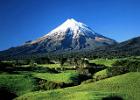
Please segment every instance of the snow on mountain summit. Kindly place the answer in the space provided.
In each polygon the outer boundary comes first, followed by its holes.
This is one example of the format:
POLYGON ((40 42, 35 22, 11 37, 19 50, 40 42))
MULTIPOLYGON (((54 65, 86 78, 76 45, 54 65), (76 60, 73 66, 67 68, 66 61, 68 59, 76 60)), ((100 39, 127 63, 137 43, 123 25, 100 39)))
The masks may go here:
POLYGON ((70 50, 75 50, 94 49, 98 47, 114 44, 117 42, 113 40, 97 33, 95 32, 85 24, 82 23, 75 20, 71 18, 72 19, 68 19, 63 23, 57 27, 53 30, 49 32, 49 33, 38 39, 28 44, 33 45, 31 44, 36 45, 36 47, 35 51, 40 51, 40 50, 44 52, 46 51, 48 52, 53 51, 70 50))
POLYGON ((67 19, 66 21, 55 29, 50 32, 62 31, 66 31, 69 27, 71 30, 78 30, 81 25, 82 27, 82 23, 78 22, 73 19, 67 19))
POLYGON ((59 33, 59 32, 64 33, 64 32, 68 34, 73 34, 73 38, 76 38, 76 34, 79 33, 79 34, 86 33, 84 34, 89 33, 95 34, 93 30, 92 30, 86 25, 73 19, 73 18, 70 19, 68 19, 62 24, 53 30, 49 33, 44 36, 44 37, 50 35, 51 35, 56 32, 59 33), (70 30, 69 31, 69 32, 66 31, 70 30))
POLYGON ((68 19, 62 24, 58 27, 52 31, 50 32, 61 31, 65 31, 69 28, 74 31, 76 30, 80 30, 80 28, 88 28, 86 25, 80 22, 78 22, 72 18, 70 19, 68 19))
POLYGON ((73 19, 73 18, 70 19, 68 19, 63 23, 57 27, 53 30, 48 33, 42 37, 36 40, 31 42, 31 44, 33 44, 44 40, 48 38, 59 39, 57 38, 64 37, 66 35, 71 35, 73 39, 79 38, 81 35, 83 36, 93 37, 98 34, 96 33, 90 28, 86 25, 73 19))

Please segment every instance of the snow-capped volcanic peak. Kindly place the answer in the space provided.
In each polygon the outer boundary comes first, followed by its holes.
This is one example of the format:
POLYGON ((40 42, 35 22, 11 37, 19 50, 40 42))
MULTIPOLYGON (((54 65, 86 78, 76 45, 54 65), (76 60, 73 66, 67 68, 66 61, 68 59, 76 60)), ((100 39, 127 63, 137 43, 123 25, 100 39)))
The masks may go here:
MULTIPOLYGON (((16 47, 13 49, 6 50, 6 53, 9 52, 8 55, 8 57, 12 55, 23 55, 44 54, 56 52, 58 53, 69 52, 74 51, 72 52, 91 50, 97 49, 99 47, 106 46, 114 44, 116 44, 116 41, 113 40, 97 33, 95 32, 90 28, 86 25, 80 22, 78 22, 73 19, 67 19, 66 21, 50 32, 42 37, 41 37, 36 40, 32 41, 27 41, 24 45, 17 47, 16 47)), ((4 56, 5 58, 5 55, 4 56)))
POLYGON ((47 50, 51 48, 54 50, 57 48, 62 49, 72 49, 89 48, 94 48, 100 46, 102 46, 110 44, 114 44, 115 42, 113 40, 103 36, 95 32, 90 28, 86 25, 71 18, 72 19, 68 19, 63 23, 47 34, 40 38, 36 40, 31 42, 30 44, 40 44, 39 48, 40 47, 43 45, 44 46, 46 46, 47 50))
POLYGON ((87 33, 93 33, 94 35, 94 31, 93 31, 86 25, 80 22, 78 22, 72 18, 70 19, 68 19, 62 24, 53 30, 49 33, 44 36, 44 37, 52 35, 57 32, 58 34, 60 31, 61 35, 63 33, 68 34, 72 34, 74 39, 75 37, 76 39, 77 34, 81 34, 85 35, 87 33), (66 31, 71 30, 68 32, 66 31))
POLYGON ((79 28, 83 26, 83 24, 74 20, 75 19, 67 19, 65 22, 55 29, 50 32, 64 31, 65 31, 69 28, 74 31, 75 30, 79 30, 79 28))

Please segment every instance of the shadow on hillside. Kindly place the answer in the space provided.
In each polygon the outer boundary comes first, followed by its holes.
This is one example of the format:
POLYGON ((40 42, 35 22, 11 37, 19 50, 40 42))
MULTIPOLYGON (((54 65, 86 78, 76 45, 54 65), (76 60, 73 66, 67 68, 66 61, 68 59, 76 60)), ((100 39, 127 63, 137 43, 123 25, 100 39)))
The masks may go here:
POLYGON ((102 100, 123 100, 123 98, 118 96, 110 96, 102 98, 102 100))
POLYGON ((90 79, 92 78, 86 75, 79 74, 78 77, 71 77, 70 79, 73 81, 74 85, 75 86, 81 84, 81 82, 85 81, 86 80, 90 79))
POLYGON ((0 87, 0 99, 3 100, 12 100, 16 97, 18 96, 14 93, 10 91, 4 87, 0 87))
POLYGON ((4 66, 0 66, 0 72, 7 72, 11 74, 14 73, 18 73, 23 71, 30 72, 48 72, 53 73, 57 73, 59 72, 54 69, 52 69, 45 67, 38 66, 34 67, 18 67, 4 66))
POLYGON ((58 82, 51 81, 45 80, 38 78, 34 78, 36 79, 37 87, 36 86, 35 91, 44 90, 48 90, 57 89, 69 87, 75 86, 75 84, 74 83, 70 83, 58 82))

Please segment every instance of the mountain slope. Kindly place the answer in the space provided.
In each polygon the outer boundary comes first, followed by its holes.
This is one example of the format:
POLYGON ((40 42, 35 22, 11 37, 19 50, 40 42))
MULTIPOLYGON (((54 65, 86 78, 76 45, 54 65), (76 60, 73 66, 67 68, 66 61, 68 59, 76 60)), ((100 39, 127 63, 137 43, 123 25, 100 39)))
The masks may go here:
MULTIPOLYGON (((130 73, 124 74, 109 78, 99 81, 87 84, 82 84, 78 86, 62 89, 53 90, 49 91, 39 92, 32 92, 21 96, 16 99, 19 100, 25 100, 23 99, 32 100, 40 100, 40 98, 44 100, 47 98, 49 98, 49 100, 56 100, 56 98, 62 100, 104 100, 101 98, 108 96, 114 95, 115 96, 120 96, 125 100, 139 100, 140 96, 140 91, 139 93, 140 85, 139 86, 140 78, 140 73, 138 72, 132 72, 130 73)), ((112 99, 115 100, 121 100, 123 99, 119 99, 115 98, 117 99, 112 99)), ((106 100, 112 100, 111 98, 109 99, 103 99, 106 100)))
POLYGON ((105 55, 120 56, 130 56, 128 55, 136 56, 140 56, 140 36, 138 37, 136 37, 123 42, 119 43, 115 45, 110 46, 102 48, 99 48, 94 51, 94 53, 99 52, 97 53, 101 55, 105 55))
POLYGON ((90 48, 95 49, 97 47, 108 45, 116 43, 114 40, 108 38, 96 33, 86 25, 82 23, 78 22, 73 19, 69 19, 55 29, 51 31, 51 32, 40 38, 28 44, 39 44, 38 49, 42 51, 52 51, 67 50, 73 50, 88 49, 90 48), (47 47, 47 50, 46 49, 47 47))
POLYGON ((106 46, 114 44, 117 42, 111 39, 101 35, 95 32, 90 28, 86 25, 80 22, 78 22, 73 19, 68 19, 62 24, 47 34, 42 37, 38 39, 33 41, 29 41, 24 44, 24 45, 17 47, 11 48, 7 50, 0 53, 0 55, 6 55, 11 56, 24 55, 35 54, 42 53, 57 52, 72 51, 92 49, 93 50, 99 47, 106 46))

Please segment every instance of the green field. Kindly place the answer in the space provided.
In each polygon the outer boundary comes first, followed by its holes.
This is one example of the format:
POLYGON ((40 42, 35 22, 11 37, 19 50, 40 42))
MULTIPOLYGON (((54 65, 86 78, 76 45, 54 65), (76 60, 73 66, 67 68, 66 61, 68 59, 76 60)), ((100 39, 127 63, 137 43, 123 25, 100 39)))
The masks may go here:
MULTIPOLYGON (((29 92, 38 90, 42 89, 53 88, 51 89, 55 88, 56 83, 65 83, 67 84, 74 83, 72 84, 76 83, 77 84, 78 77, 79 73, 73 70, 68 70, 70 71, 66 71, 59 73, 54 73, 44 72, 46 73, 34 72, 24 71, 17 74, 1 73, 0 76, 0 89, 3 88, 10 92, 14 93, 18 96, 22 95, 29 92), (39 88, 42 84, 46 84, 46 87, 44 88, 39 88), (41 84, 39 83, 42 80, 46 80, 41 84)), ((56 88, 58 87, 60 88, 58 85, 56 88)), ((61 85, 63 84, 59 84, 61 85)))
MULTIPOLYGON (((4 70, 0 72, 0 90, 1 92, 3 88, 8 92, 16 94, 17 100, 47 100, 60 100, 104 100, 103 98, 119 97, 124 99, 122 100, 139 100, 140 96, 140 84, 139 86, 140 80, 140 73, 138 72, 123 72, 127 74, 120 73, 118 76, 109 76, 111 72, 107 69, 114 68, 116 68, 111 65, 116 61, 120 59, 94 59, 96 60, 91 60, 88 62, 93 63, 97 63, 92 65, 97 67, 94 70, 87 67, 87 68, 82 69, 82 67, 77 68, 77 69, 72 67, 74 66, 67 63, 63 65, 65 66, 60 66, 60 64, 36 64, 36 66, 26 65, 6 67, 8 69, 2 69, 4 70), (98 65, 100 69, 101 64, 102 65, 108 66, 102 69, 98 70, 98 65), (95 70, 95 73, 90 73, 90 71, 94 71, 95 70)), ((114 71, 118 73, 124 70, 116 70, 114 71)), ((136 57, 134 61, 140 59, 136 57)), ((122 58, 125 59, 129 59, 127 58, 122 58)), ((130 59, 133 60, 133 58, 130 59)))
POLYGON ((74 67, 67 64, 65 64, 62 66, 59 64, 39 64, 38 66, 51 68, 63 68, 61 67, 66 68, 72 68, 74 67))
POLYGON ((60 64, 39 64, 39 66, 51 68, 60 68, 61 67, 60 64))
POLYGON ((140 84, 139 86, 140 80, 140 73, 138 72, 131 72, 126 74, 117 76, 110 78, 109 78, 93 83, 82 85, 77 86, 68 88, 55 90, 41 92, 32 92, 24 95, 17 98, 17 100, 46 100, 47 97, 48 99, 49 100, 56 100, 56 98, 60 100, 100 100, 104 97, 113 95, 116 96, 120 96, 126 100, 139 100, 140 96, 140 84))
POLYGON ((31 77, 25 75, 11 74, 1 74, 0 77, 0 87, 4 87, 8 90, 11 90, 9 91, 16 93, 14 94, 19 95, 33 91, 34 89, 35 84, 34 83, 34 79, 31 77))
POLYGON ((62 82, 67 83, 74 83, 72 82, 76 80, 73 80, 73 78, 76 79, 78 78, 78 73, 74 71, 69 72, 67 71, 68 72, 56 73, 58 74, 50 73, 33 73, 33 76, 38 78, 46 80, 51 81, 58 83, 62 82))
POLYGON ((96 59, 88 61, 91 63, 100 64, 110 67, 112 66, 112 64, 118 59, 96 59))
POLYGON ((102 70, 94 74, 93 77, 95 79, 103 79, 108 77, 107 73, 107 69, 103 69, 105 70, 102 70))

